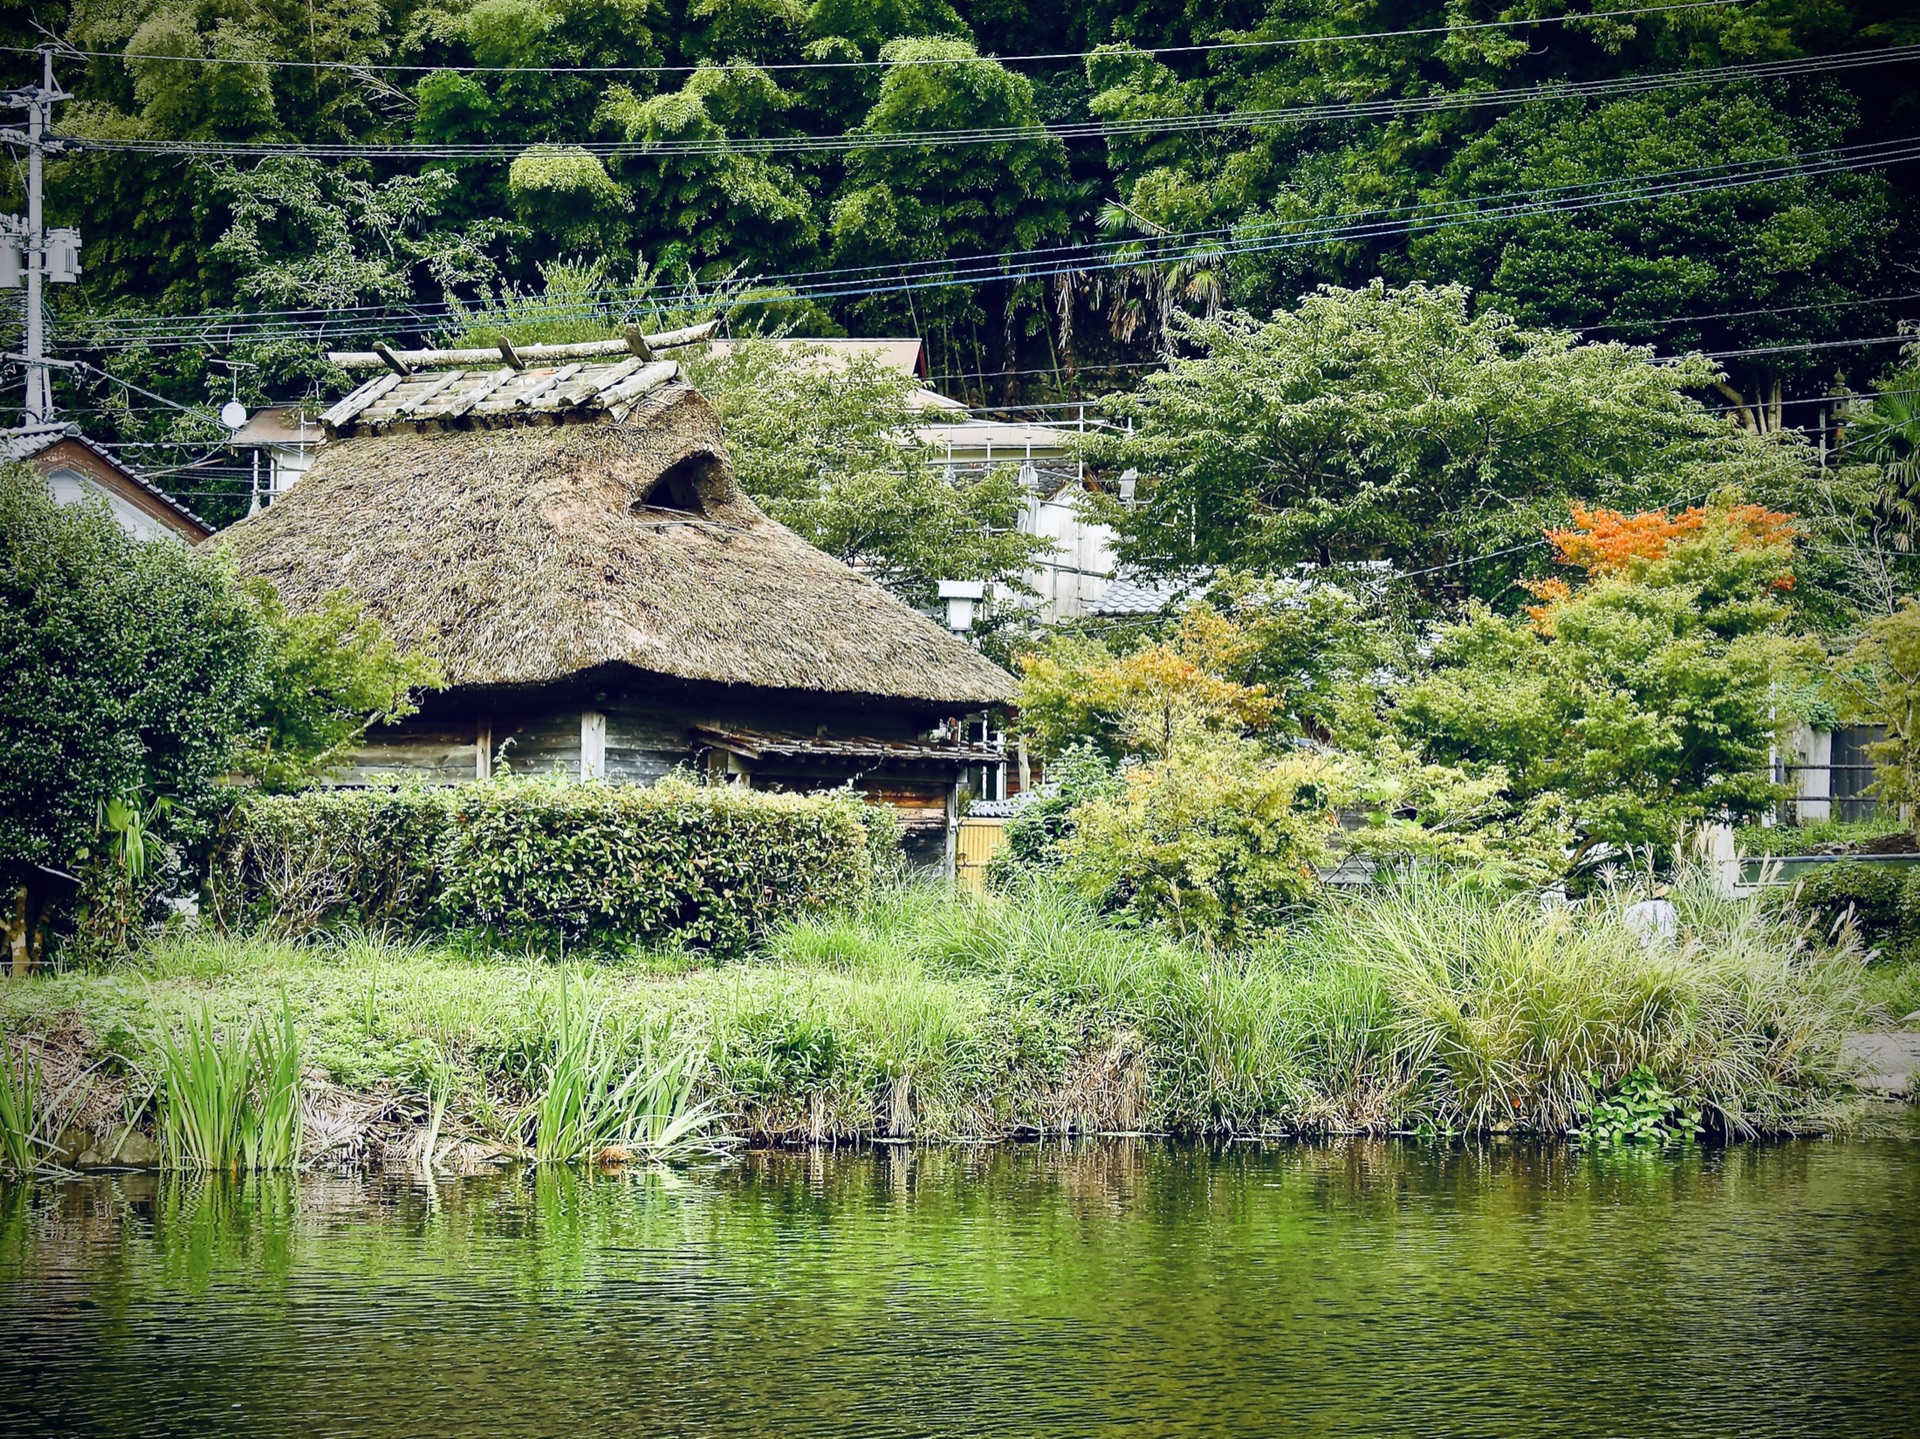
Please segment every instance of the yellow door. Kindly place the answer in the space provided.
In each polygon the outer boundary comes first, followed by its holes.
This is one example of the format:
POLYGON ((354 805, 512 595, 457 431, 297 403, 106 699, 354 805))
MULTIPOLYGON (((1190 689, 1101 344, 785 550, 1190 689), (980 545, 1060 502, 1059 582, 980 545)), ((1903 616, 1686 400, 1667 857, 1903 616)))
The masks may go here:
POLYGON ((1000 818, 962 818, 959 824, 956 851, 956 881, 962 889, 974 893, 984 893, 986 885, 986 864, 1005 843, 1006 821, 1000 818))

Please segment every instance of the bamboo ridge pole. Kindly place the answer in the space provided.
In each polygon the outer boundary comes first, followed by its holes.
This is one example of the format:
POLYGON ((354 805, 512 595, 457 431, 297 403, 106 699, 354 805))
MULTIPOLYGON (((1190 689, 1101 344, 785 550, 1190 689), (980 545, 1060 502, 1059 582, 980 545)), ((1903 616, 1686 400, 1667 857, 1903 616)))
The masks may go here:
POLYGON ((497 365, 504 358, 515 369, 549 360, 581 359, 628 352, 644 360, 652 360, 655 351, 694 344, 710 339, 718 327, 718 319, 681 329, 644 336, 637 328, 629 328, 624 338, 564 344, 501 345, 483 348, 395 350, 382 343, 366 352, 328 352, 328 361, 347 369, 385 367, 404 377, 414 369, 444 366, 497 365))

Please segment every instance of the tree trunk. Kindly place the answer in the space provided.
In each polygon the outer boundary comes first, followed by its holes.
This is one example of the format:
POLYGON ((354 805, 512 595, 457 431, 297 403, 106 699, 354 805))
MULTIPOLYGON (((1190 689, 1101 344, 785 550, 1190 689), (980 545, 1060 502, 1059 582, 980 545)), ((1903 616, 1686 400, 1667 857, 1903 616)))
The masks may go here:
POLYGON ((1713 387, 1733 404, 1732 418, 1740 428, 1757 432, 1760 427, 1754 413, 1743 394, 1725 382, 1716 380, 1713 387))
POLYGON ((28 940, 29 926, 29 889, 23 885, 17 888, 8 917, 7 931, 9 944, 11 978, 25 978, 29 971, 30 959, 28 940))
POLYGON ((1075 276, 1074 272, 1066 272, 1056 278, 1056 300, 1059 325, 1059 351, 1061 364, 1064 371, 1064 389, 1067 397, 1077 397, 1077 383, 1073 328, 1075 276))
POLYGON ((1016 374, 1018 366, 1018 349, 1016 332, 1017 290, 1014 282, 1010 279, 1006 284, 1003 318, 1003 379, 1002 396, 1003 404, 1011 406, 1016 399, 1016 374))

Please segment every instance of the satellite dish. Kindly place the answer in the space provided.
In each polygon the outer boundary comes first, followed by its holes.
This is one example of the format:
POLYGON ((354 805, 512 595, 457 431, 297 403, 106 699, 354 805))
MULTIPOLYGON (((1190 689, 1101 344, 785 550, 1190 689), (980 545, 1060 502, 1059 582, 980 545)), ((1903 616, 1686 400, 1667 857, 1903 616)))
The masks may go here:
POLYGON ((243 404, 236 398, 230 400, 222 407, 219 417, 222 423, 231 430, 237 431, 247 422, 248 414, 243 404))

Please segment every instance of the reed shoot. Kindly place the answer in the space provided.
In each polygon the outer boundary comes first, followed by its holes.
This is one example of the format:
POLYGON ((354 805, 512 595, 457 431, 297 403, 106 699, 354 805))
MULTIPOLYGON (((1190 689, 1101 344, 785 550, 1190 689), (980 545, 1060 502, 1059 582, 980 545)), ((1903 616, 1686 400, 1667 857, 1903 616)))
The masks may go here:
POLYGON ((205 1005, 188 1011, 178 1031, 160 1027, 152 1044, 158 1070, 161 1151, 169 1166, 235 1172, 291 1168, 298 1165, 302 1135, 299 1038, 291 1006, 283 996, 277 1020, 219 1028, 205 1005))
POLYGON ((603 1006, 589 1006, 577 1000, 563 973, 544 1088, 531 1107, 535 1160, 542 1163, 635 1158, 667 1162, 716 1148, 717 1111, 710 1103, 694 1103, 698 1059, 689 1051, 658 1055, 651 1033, 636 1025, 609 1020, 603 1006))

